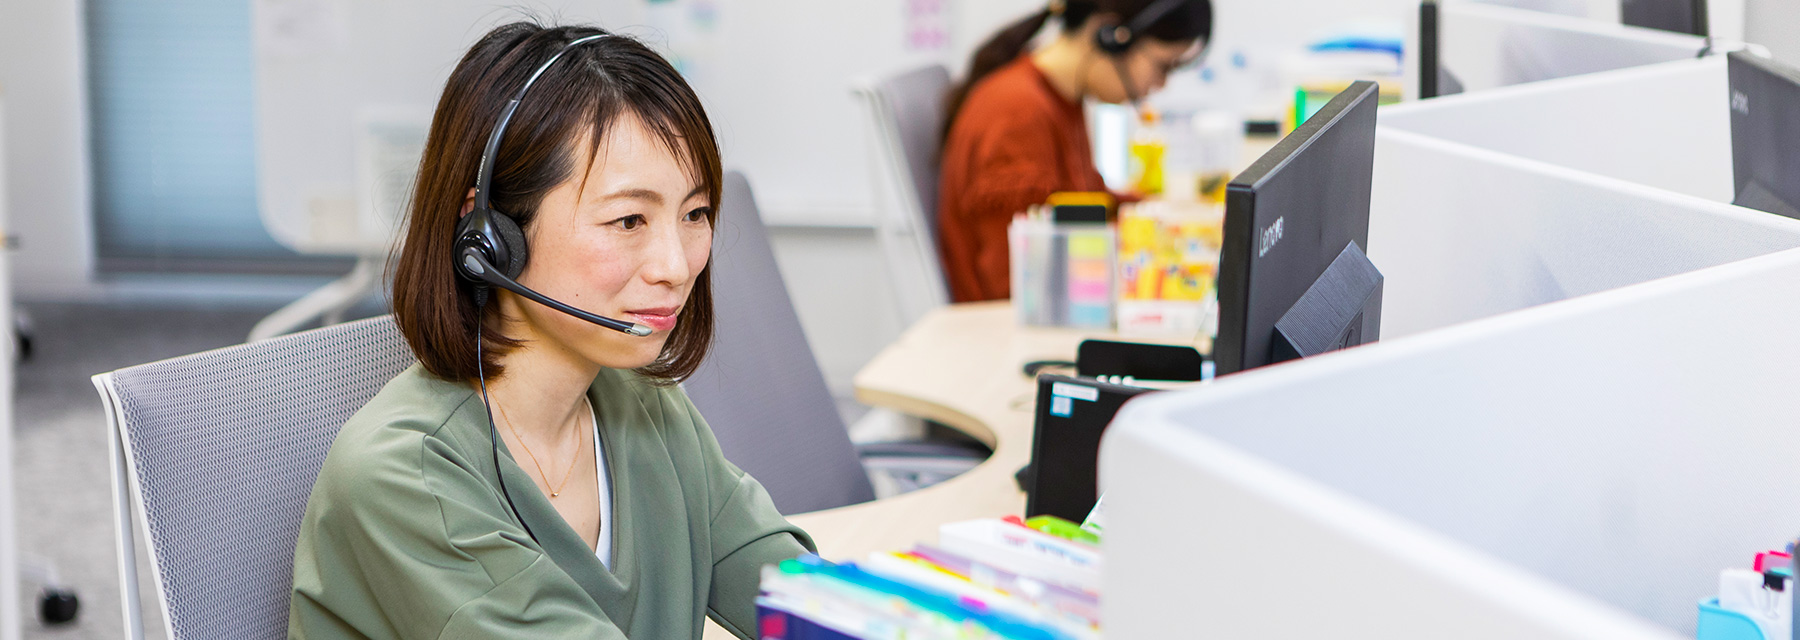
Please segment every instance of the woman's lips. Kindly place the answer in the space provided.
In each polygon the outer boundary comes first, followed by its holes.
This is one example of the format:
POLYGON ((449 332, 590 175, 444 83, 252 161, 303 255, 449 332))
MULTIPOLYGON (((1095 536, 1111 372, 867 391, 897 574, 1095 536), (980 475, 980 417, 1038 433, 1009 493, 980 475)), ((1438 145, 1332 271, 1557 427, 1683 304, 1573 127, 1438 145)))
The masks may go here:
POLYGON ((626 311, 626 315, 630 316, 636 322, 649 327, 655 332, 665 332, 675 328, 679 307, 666 307, 664 308, 642 309, 626 311))

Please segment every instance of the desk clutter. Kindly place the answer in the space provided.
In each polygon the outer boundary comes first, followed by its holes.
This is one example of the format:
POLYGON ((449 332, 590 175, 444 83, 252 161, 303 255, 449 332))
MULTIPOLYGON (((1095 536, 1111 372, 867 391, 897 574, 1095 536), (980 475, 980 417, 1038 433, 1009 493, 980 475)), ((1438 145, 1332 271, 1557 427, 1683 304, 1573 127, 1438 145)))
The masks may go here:
POLYGON ((1767 551, 1756 554, 1751 569, 1726 569, 1721 572, 1719 596, 1700 601, 1696 630, 1696 640, 1791 640, 1794 614, 1793 581, 1795 567, 1793 561, 1794 544, 1789 543, 1784 551, 1767 551))
POLYGON ((1048 203, 1015 217, 1009 228, 1012 300, 1020 325, 1116 330, 1123 335, 1191 337, 1211 330, 1220 249, 1223 243, 1223 210, 1215 204, 1164 202, 1125 203, 1114 215, 1109 207, 1091 202, 1070 203, 1082 194, 1055 194, 1048 203))
POLYGON ((919 545, 905 551, 877 552, 858 562, 832 563, 810 555, 763 568, 758 610, 758 637, 764 640, 834 640, 850 638, 865 640, 1097 640, 1100 636, 1100 571, 1102 564, 1097 522, 1081 526, 1048 515, 1026 520, 1011 516, 946 524, 939 529, 939 546, 919 545))
POLYGON ((1104 510, 1096 490, 1099 436, 1123 403, 1147 390, 1064 376, 1044 375, 1039 378, 1038 409, 1031 468, 1055 469, 1053 474, 1030 473, 1026 520, 1015 516, 950 523, 939 527, 938 546, 919 545, 905 551, 876 552, 861 561, 835 564, 810 555, 763 569, 758 607, 759 637, 765 640, 834 640, 845 638, 880 640, 952 639, 1097 640, 1101 633, 1100 603, 1104 510))

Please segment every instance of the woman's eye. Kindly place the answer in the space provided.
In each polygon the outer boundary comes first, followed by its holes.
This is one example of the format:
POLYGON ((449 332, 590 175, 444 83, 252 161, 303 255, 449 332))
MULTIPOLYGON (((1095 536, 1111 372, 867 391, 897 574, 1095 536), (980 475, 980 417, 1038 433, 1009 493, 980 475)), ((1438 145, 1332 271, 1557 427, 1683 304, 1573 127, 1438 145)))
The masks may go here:
POLYGON ((709 208, 698 208, 687 213, 685 219, 689 222, 704 222, 708 220, 709 208))
POLYGON ((624 230, 633 230, 641 226, 645 223, 645 218, 641 215, 631 215, 614 220, 613 223, 619 226, 624 230))

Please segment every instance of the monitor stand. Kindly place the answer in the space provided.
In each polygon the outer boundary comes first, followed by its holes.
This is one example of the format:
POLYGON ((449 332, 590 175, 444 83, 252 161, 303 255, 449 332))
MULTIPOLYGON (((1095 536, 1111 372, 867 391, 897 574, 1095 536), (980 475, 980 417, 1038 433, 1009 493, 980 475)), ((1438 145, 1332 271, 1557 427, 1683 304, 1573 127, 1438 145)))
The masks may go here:
POLYGON ((1433 97, 1440 97, 1464 93, 1465 89, 1463 84, 1458 77, 1447 68, 1440 66, 1437 73, 1438 75, 1437 94, 1433 97))
POLYGON ((1776 214, 1795 219, 1800 219, 1800 210, 1784 201, 1772 191, 1755 179, 1750 179, 1734 200, 1733 205, 1776 214))
POLYGON ((1276 323, 1270 363, 1287 361, 1375 341, 1379 336, 1381 301, 1384 278, 1355 243, 1350 242, 1306 292, 1276 323))

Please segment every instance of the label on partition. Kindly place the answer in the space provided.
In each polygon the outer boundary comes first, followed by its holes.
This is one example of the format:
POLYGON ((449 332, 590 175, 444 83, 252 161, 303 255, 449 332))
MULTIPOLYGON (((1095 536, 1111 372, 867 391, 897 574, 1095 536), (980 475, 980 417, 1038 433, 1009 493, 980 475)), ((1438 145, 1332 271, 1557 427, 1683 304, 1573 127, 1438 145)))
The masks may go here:
POLYGON ((1051 400, 1050 412, 1052 416, 1059 417, 1068 417, 1072 415, 1072 402, 1071 398, 1064 396, 1054 396, 1051 400))
POLYGON ((1098 399, 1100 391, 1096 388, 1061 382, 1055 382, 1052 387, 1052 396, 1071 398, 1090 402, 1098 399))

